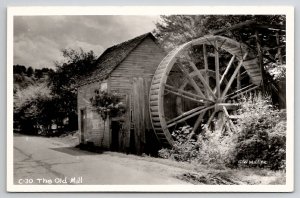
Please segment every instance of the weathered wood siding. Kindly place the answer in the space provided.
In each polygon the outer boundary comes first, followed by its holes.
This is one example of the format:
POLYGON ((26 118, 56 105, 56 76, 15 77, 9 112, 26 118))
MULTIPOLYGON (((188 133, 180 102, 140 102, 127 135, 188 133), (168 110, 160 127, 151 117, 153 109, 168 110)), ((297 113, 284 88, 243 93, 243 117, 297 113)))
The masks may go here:
POLYGON ((106 148, 110 148, 111 141, 110 126, 110 121, 108 118, 104 123, 104 121, 100 116, 92 107, 90 103, 90 98, 94 97, 95 91, 96 89, 100 89, 101 82, 93 82, 95 83, 88 84, 78 88, 77 103, 78 101, 78 124, 81 136, 81 143, 93 142, 96 146, 100 146, 106 148), (85 118, 85 124, 84 131, 81 131, 81 109, 85 109, 86 113, 85 118))
MULTIPOLYGON (((139 93, 144 95, 145 99, 144 110, 145 108, 145 118, 146 122, 145 125, 147 129, 151 129, 151 124, 149 114, 148 98, 150 85, 154 74, 157 67, 162 60, 166 54, 151 38, 146 38, 143 42, 132 51, 129 55, 112 73, 109 80, 110 82, 110 87, 111 91, 116 91, 120 93, 123 93, 127 95, 132 98, 133 84, 133 78, 144 78, 144 86, 145 90, 144 93, 139 93)), ((131 99, 131 102, 135 101, 131 99)))
MULTIPOLYGON (((142 152, 145 141, 145 130, 149 130, 152 129, 151 125, 148 101, 149 97, 149 92, 151 81, 157 67, 166 54, 150 37, 141 42, 110 75, 106 80, 109 92, 115 91, 123 96, 121 100, 127 107, 125 115, 121 119, 122 126, 119 132, 119 150, 123 151, 127 151, 131 145, 130 130, 135 128, 134 135, 135 149, 137 153, 142 152), (140 114, 143 113, 142 119, 140 119, 140 114), (139 83, 143 83, 140 86, 139 83)), ((82 86, 78 90, 78 124, 80 132, 81 130, 81 119, 80 110, 86 108, 86 126, 81 141, 82 143, 93 142, 98 146, 102 146, 106 148, 110 148, 112 143, 112 135, 110 123, 111 123, 111 119, 106 121, 104 128, 104 123, 100 116, 95 111, 94 113, 89 102, 91 97, 94 95, 95 89, 100 89, 101 82, 96 82, 82 86)))

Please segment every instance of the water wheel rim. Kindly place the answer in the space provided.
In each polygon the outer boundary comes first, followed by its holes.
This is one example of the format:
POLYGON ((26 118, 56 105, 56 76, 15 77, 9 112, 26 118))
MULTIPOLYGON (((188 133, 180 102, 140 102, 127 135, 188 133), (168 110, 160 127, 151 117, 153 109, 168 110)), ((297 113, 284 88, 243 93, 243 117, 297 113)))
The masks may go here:
MULTIPOLYGON (((176 48, 172 51, 162 60, 157 69, 155 73, 151 84, 149 96, 150 100, 149 103, 151 122, 154 130, 157 137, 164 146, 173 146, 174 141, 168 128, 164 110, 164 95, 167 81, 169 74, 173 67, 175 62, 177 61, 178 55, 182 53, 194 45, 210 45, 214 42, 222 42, 222 46, 220 48, 235 56, 237 60, 244 61, 243 65, 248 74, 252 78, 253 84, 258 85, 261 81, 261 74, 253 76, 251 72, 250 68, 254 67, 258 67, 256 56, 254 52, 246 46, 232 39, 226 37, 220 36, 207 36, 196 39, 186 43, 176 48), (247 58, 243 60, 245 53, 247 58)), ((202 110, 204 111, 210 108, 207 108, 202 110)), ((202 111, 200 108, 198 113, 202 111)))

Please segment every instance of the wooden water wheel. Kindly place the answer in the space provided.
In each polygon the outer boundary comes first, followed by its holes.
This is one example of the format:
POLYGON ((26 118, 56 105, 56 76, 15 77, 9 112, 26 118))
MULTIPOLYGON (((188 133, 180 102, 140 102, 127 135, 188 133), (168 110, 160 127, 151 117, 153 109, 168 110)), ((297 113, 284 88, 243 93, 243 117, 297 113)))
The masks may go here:
POLYGON ((218 36, 206 36, 183 44, 172 51, 165 57, 159 65, 154 75, 150 89, 150 99, 149 103, 152 125, 158 138, 163 146, 168 146, 173 145, 173 139, 171 133, 178 127, 185 125, 189 125, 193 127, 195 133, 203 123, 209 126, 213 125, 213 120, 217 120, 221 114, 229 119, 227 123, 231 124, 230 115, 238 106, 236 99, 241 95, 259 87, 262 80, 261 70, 257 62, 257 58, 255 53, 245 45, 226 37, 218 36))

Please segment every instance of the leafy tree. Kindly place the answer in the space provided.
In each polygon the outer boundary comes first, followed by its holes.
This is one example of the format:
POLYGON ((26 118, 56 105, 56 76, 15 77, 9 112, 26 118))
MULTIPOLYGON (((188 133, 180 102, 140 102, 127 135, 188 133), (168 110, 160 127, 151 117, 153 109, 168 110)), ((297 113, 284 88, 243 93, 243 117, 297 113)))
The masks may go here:
POLYGON ((49 82, 51 85, 52 92, 58 112, 56 113, 61 120, 69 116, 69 125, 74 127, 75 130, 77 126, 77 95, 76 82, 81 75, 90 71, 94 68, 94 64, 96 60, 96 56, 95 56, 93 51, 85 52, 81 49, 78 51, 71 49, 64 49, 62 51, 64 58, 65 56, 65 61, 61 63, 56 62, 56 71, 50 75, 50 79, 49 82))
MULTIPOLYGON (((270 25, 285 25, 285 16, 281 15, 162 15, 160 22, 156 23, 156 29, 154 30, 154 34, 159 40, 166 49, 170 50, 179 45, 186 42, 191 40, 197 38, 210 34, 217 30, 230 27, 239 23, 249 20, 253 20, 259 22, 264 22, 270 25)), ((245 33, 249 33, 248 30, 239 29, 238 32, 233 33, 229 33, 229 37, 239 40, 245 33)))
MULTIPOLYGON (((205 35, 214 34, 217 30, 229 28, 234 25, 236 25, 250 20, 266 27, 279 27, 284 29, 279 31, 269 28, 264 28, 254 29, 251 25, 248 27, 237 28, 233 30, 223 32, 222 35, 246 44, 254 50, 257 50, 257 41, 260 45, 262 50, 263 58, 262 63, 264 68, 263 79, 264 82, 263 87, 264 92, 272 95, 272 100, 274 104, 278 104, 281 108, 285 108, 285 93, 279 93, 278 90, 285 87, 285 66, 286 62, 285 57, 286 50, 285 47, 280 48, 282 56, 278 56, 278 45, 285 45, 286 37, 284 27, 286 23, 286 17, 283 15, 167 15, 161 15, 161 21, 156 24, 156 29, 154 30, 154 34, 165 49, 169 51, 179 45, 194 39, 205 36, 205 35), (280 37, 276 37, 277 33, 281 35, 280 37), (260 39, 256 40, 256 35, 260 39)), ((201 51, 200 46, 193 46, 193 53, 191 57, 196 60, 201 60, 202 57, 196 51, 201 51)), ((220 64, 229 62, 220 60, 220 64)), ((230 58, 225 56, 221 56, 221 58, 230 58)), ((220 69, 225 69, 221 64, 220 69)))
POLYGON ((32 66, 28 67, 26 72, 28 77, 31 77, 34 73, 34 71, 32 67, 30 67, 32 66))
POLYGON ((54 117, 50 112, 55 112, 55 105, 49 109, 49 104, 52 99, 51 92, 49 88, 46 83, 41 83, 37 84, 30 85, 25 88, 16 90, 14 101, 14 122, 15 124, 14 129, 20 128, 24 133, 28 133, 33 134, 37 133, 37 126, 48 126, 54 117))
POLYGON ((22 65, 14 65, 13 68, 13 74, 25 74, 26 72, 26 67, 22 65))

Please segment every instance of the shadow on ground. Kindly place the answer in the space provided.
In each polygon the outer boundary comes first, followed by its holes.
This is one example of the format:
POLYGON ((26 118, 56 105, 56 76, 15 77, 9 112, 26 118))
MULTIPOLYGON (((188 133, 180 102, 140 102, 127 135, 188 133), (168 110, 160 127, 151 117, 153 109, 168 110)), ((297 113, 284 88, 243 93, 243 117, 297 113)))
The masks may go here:
POLYGON ((81 156, 92 155, 96 155, 99 153, 95 153, 87 151, 82 150, 78 148, 72 147, 62 147, 58 148, 50 148, 53 150, 64 153, 74 156, 81 156))

